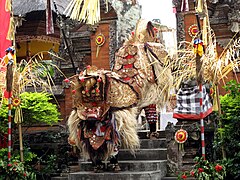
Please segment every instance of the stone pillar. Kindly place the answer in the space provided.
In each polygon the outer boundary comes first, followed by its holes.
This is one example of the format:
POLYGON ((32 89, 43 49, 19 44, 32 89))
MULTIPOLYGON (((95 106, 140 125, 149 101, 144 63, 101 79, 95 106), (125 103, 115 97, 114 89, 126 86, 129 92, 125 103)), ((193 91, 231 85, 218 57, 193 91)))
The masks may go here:
MULTIPOLYGON (((197 156, 201 157, 201 149, 200 126, 200 120, 178 120, 177 124, 173 126, 173 123, 168 123, 168 124, 165 130, 166 137, 167 151, 167 175, 170 176, 176 176, 176 172, 180 172, 188 170, 190 170, 195 163, 193 159, 197 156), (179 129, 183 129, 187 131, 188 133, 188 137, 187 141, 183 144, 183 148, 180 148, 179 144, 175 141, 175 134, 179 129)), ((214 160, 214 154, 212 146, 213 145, 214 131, 214 124, 215 124, 213 120, 211 120, 215 118, 210 115, 208 116, 210 117, 205 118, 205 136, 206 156, 207 160, 211 161, 214 160)))
POLYGON ((174 127, 173 123, 169 123, 166 128, 165 131, 166 135, 167 151, 167 170, 168 176, 176 176, 176 172, 190 170, 194 163, 193 158, 200 154, 199 153, 201 143, 200 136, 200 132, 198 128, 199 126, 199 122, 197 121, 178 121, 178 122, 174 127), (175 134, 179 129, 183 129, 187 131, 188 133, 188 137, 187 141, 182 145, 184 146, 180 146, 175 139, 175 134))

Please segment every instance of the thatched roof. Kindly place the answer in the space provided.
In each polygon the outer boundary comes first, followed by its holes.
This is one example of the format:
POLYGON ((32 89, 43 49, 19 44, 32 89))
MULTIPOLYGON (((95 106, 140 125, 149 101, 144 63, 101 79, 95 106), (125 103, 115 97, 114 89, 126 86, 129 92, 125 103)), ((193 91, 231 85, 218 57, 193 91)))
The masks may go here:
MULTIPOLYGON (((12 0, 12 4, 13 10, 14 15, 25 15, 27 13, 34 11, 38 11, 45 10, 46 8, 47 0, 12 0)), ((69 3, 71 1, 69 0, 55 0, 59 12, 61 15, 69 3)), ((55 9, 53 3, 52 4, 52 10, 55 11, 55 9)), ((53 2, 53 1, 54 0, 50 1, 53 2)))

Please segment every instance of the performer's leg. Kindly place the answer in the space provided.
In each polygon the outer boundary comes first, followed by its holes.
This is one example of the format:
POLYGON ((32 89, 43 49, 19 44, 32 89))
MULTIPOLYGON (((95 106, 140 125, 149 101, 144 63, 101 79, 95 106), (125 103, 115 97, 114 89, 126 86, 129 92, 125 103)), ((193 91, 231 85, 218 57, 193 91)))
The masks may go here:
POLYGON ((95 173, 100 173, 104 171, 104 165, 101 160, 96 160, 95 162, 91 161, 93 162, 94 170, 95 173))
POLYGON ((158 138, 158 133, 156 132, 157 130, 156 126, 157 124, 158 115, 156 111, 156 105, 154 104, 152 104, 144 108, 145 112, 146 118, 148 122, 150 130, 150 134, 149 137, 150 139, 154 139, 158 138))
POLYGON ((156 132, 156 123, 150 123, 149 126, 150 132, 156 132))
POLYGON ((114 151, 112 153, 110 159, 110 164, 108 166, 108 170, 110 171, 117 172, 121 170, 121 169, 118 163, 118 158, 119 146, 117 145, 115 145, 114 151))
POLYGON ((111 157, 110 159, 110 163, 113 164, 117 164, 118 162, 118 154, 116 155, 111 157))
POLYGON ((93 169, 95 173, 99 173, 103 172, 105 167, 104 166, 103 161, 102 163, 102 159, 99 158, 98 153, 100 153, 92 149, 89 151, 89 155, 93 166, 93 169))
POLYGON ((116 155, 111 156, 110 160, 110 164, 109 164, 108 168, 110 171, 117 172, 121 170, 121 169, 118 163, 118 154, 116 155))

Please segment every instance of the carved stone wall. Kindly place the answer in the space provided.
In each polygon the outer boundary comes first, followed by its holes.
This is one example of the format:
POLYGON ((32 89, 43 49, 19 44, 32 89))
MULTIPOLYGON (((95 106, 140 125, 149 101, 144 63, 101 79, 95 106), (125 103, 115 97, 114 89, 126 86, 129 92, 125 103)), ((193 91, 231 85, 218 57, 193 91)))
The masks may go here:
POLYGON ((225 48, 228 44, 231 39, 232 39, 233 35, 235 32, 239 32, 240 28, 240 23, 239 25, 240 19, 240 0, 209 0, 209 14, 211 27, 212 27, 216 35, 218 45, 223 48, 225 48))
POLYGON ((211 6, 215 6, 215 8, 214 8, 216 12, 215 13, 215 19, 213 20, 212 19, 213 23, 217 23, 215 21, 222 18, 221 17, 216 16, 216 15, 220 13, 222 15, 225 16, 225 20, 227 21, 229 29, 233 32, 239 32, 240 30, 240 0, 208 0, 210 5, 211 6))
POLYGON ((117 38, 117 48, 121 46, 123 42, 127 39, 131 32, 135 28, 137 21, 141 16, 141 7, 137 2, 136 4, 131 0, 126 0, 122 1, 116 0, 109 0, 109 1, 116 12, 118 17, 117 24, 117 30, 116 34, 117 38))
POLYGON ((177 28, 177 42, 185 41, 186 38, 184 29, 185 29, 184 21, 184 17, 182 13, 178 13, 177 15, 176 13, 177 28))
POLYGON ((115 52, 117 48, 117 25, 116 21, 114 21, 110 23, 109 30, 109 40, 110 38, 109 47, 109 53, 110 61, 109 59, 110 63, 109 61, 110 65, 110 69, 112 69, 114 65, 115 52))

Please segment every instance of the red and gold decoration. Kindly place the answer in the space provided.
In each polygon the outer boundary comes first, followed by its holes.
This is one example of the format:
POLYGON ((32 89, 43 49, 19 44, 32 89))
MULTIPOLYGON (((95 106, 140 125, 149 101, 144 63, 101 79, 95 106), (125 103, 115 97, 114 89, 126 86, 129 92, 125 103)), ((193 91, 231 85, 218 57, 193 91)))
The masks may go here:
POLYGON ((104 35, 100 33, 100 34, 97 35, 95 39, 96 46, 97 46, 96 56, 97 58, 100 50, 100 47, 104 45, 105 41, 105 36, 104 35))
POLYGON ((13 98, 12 101, 12 105, 16 107, 20 105, 21 102, 19 98, 13 98))
POLYGON ((187 131, 181 128, 181 129, 178 130, 175 134, 175 141, 178 143, 179 147, 179 151, 184 151, 184 145, 183 145, 186 141, 188 137, 188 135, 187 131))
POLYGON ((182 129, 178 130, 175 134, 175 139, 178 143, 182 144, 182 143, 186 142, 187 138, 188 138, 188 134, 186 130, 182 129))
POLYGON ((194 24, 190 26, 188 30, 188 32, 191 37, 195 37, 196 36, 198 32, 198 28, 197 24, 194 24))

